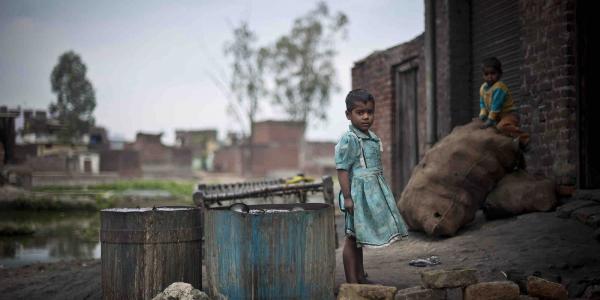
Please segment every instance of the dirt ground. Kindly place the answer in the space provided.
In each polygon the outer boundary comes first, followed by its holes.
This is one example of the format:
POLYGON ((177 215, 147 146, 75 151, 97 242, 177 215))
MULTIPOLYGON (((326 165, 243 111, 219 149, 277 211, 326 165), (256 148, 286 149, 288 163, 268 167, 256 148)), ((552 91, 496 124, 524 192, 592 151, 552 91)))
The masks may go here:
MULTIPOLYGON (((600 243, 593 238, 593 229, 572 219, 557 218, 554 213, 532 213, 513 218, 486 222, 481 215, 469 226, 464 229, 455 237, 443 239, 430 238, 413 231, 408 239, 383 249, 366 249, 364 253, 365 267, 370 279, 378 283, 403 288, 420 285, 420 272, 426 269, 443 269, 465 267, 477 269, 481 280, 504 280, 503 272, 511 274, 516 270, 527 276, 536 272, 546 278, 558 281, 568 287, 572 297, 580 293, 588 285, 600 283, 600 243), (426 257, 436 255, 442 260, 442 265, 421 268, 409 266, 408 262, 413 259, 426 257)), ((0 269, 0 299, 101 299, 100 264, 98 260, 34 265, 13 269, 0 269)), ((340 247, 336 252, 336 289, 344 280, 340 247)), ((340 225, 343 220, 339 216, 337 221, 340 225)))

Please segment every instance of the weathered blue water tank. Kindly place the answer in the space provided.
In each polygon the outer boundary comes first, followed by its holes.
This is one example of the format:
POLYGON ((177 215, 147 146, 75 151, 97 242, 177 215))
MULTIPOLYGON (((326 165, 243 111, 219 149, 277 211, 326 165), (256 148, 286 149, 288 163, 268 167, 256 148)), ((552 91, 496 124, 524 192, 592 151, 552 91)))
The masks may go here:
POLYGON ((221 295, 231 299, 333 299, 334 293, 335 244, 334 221, 334 211, 332 205, 319 203, 296 204, 249 205, 249 213, 236 211, 226 208, 206 209, 205 214, 205 261, 207 270, 208 292, 213 298, 221 295))

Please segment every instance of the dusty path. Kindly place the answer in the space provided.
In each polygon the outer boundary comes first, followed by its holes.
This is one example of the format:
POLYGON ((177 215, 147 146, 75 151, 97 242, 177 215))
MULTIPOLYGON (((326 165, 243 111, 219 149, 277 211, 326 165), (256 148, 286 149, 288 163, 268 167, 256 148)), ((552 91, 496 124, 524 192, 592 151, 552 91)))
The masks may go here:
MULTIPOLYGON (((578 282, 582 280, 600 280, 600 243, 593 238, 593 229, 572 219, 555 218, 554 213, 533 213, 509 219, 486 222, 480 214, 473 224, 460 232, 458 236, 445 239, 435 239, 427 237, 421 233, 412 233, 408 240, 396 243, 388 248, 365 250, 365 267, 371 280, 387 285, 391 285, 403 288, 420 285, 420 271, 430 268, 448 268, 469 267, 477 269, 482 280, 504 280, 501 271, 517 270, 529 276, 537 271, 544 277, 570 286, 573 291, 585 284, 578 282), (413 259, 427 257, 431 255, 438 255, 443 264, 432 267, 421 268, 409 266, 408 262, 413 259)), ((344 281, 341 254, 338 249, 337 256, 336 282, 340 283, 344 281)))
MULTIPOLYGON (((572 292, 584 288, 586 284, 579 281, 600 280, 600 243, 593 239, 593 229, 571 219, 562 219, 555 217, 554 213, 533 213, 509 219, 485 222, 480 215, 473 224, 460 232, 458 236, 445 239, 435 239, 427 237, 420 233, 412 233, 408 240, 400 242, 384 249, 367 249, 364 254, 366 270, 373 281, 402 288, 418 285, 420 281, 419 272, 425 269, 409 266, 408 262, 412 259, 438 255, 443 264, 431 268, 473 267, 479 270, 481 278, 485 280, 503 279, 502 271, 517 270, 529 275, 537 271, 545 277, 555 280, 561 280, 572 292)), ((64 263, 36 265, 14 269, 0 269, 0 299, 101 299, 100 266, 98 261, 64 263)), ((336 249, 336 286, 340 285, 344 280, 340 249, 336 249)))
POLYGON ((0 299, 101 299, 100 270, 100 260, 91 260, 89 261, 81 261, 62 263, 39 264, 13 269, 0 269, 0 299))

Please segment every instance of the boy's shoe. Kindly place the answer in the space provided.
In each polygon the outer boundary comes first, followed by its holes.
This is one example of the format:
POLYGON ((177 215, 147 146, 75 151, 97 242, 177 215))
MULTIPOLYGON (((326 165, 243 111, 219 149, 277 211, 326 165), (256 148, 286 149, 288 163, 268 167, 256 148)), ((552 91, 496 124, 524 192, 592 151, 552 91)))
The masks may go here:
POLYGON ((517 160, 513 169, 513 171, 526 170, 526 166, 525 157, 523 152, 519 152, 518 155, 517 160))

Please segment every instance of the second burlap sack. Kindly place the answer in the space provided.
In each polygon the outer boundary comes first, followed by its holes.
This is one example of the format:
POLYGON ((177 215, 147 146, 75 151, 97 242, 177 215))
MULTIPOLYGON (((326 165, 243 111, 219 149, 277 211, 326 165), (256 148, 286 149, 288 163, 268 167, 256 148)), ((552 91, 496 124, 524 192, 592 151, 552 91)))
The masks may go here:
POLYGON ((555 192, 555 186, 553 181, 544 177, 531 175, 525 171, 521 170, 520 171, 508 174, 500 180, 495 188, 488 195, 483 208, 484 213, 487 219, 495 219, 513 216, 531 212, 544 211, 549 211, 555 208, 558 202, 555 192))

